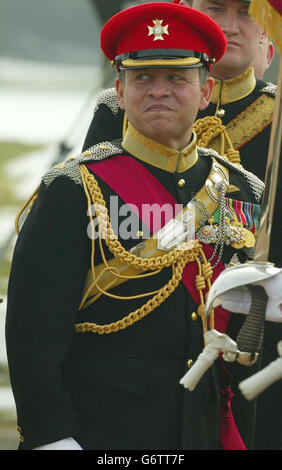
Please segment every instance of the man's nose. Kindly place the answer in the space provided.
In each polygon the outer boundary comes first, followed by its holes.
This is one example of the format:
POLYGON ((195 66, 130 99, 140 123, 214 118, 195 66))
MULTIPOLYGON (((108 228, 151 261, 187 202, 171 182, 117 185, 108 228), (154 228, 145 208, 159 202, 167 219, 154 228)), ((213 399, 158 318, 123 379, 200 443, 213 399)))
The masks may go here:
POLYGON ((150 95, 153 96, 158 99, 164 96, 169 96, 171 92, 171 88, 169 83, 166 80, 162 79, 158 79, 154 80, 150 87, 149 92, 150 95))
POLYGON ((223 31, 226 35, 230 35, 237 34, 239 31, 239 19, 236 11, 229 11, 219 20, 219 25, 223 31))

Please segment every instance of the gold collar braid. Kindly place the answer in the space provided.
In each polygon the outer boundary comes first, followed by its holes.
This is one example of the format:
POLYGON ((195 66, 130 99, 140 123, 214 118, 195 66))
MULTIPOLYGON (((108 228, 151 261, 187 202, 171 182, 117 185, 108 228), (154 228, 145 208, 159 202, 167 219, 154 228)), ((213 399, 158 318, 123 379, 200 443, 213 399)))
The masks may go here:
MULTIPOLYGON (((89 210, 92 234, 91 259, 91 268, 95 286, 99 292, 87 305, 87 306, 103 294, 116 299, 123 300, 134 299, 147 296, 153 296, 141 307, 115 322, 103 325, 87 322, 75 324, 76 333, 89 332, 101 334, 116 332, 127 327, 144 318, 167 299, 175 290, 181 281, 183 271, 187 263, 196 261, 198 266, 198 274, 195 280, 200 296, 200 304, 198 308, 198 313, 202 320, 204 333, 208 329, 204 314, 205 306, 204 290, 206 286, 211 287, 212 267, 206 258, 199 240, 195 240, 192 248, 182 245, 169 252, 156 257, 144 258, 135 255, 125 249, 118 240, 111 226, 107 208, 101 191, 94 175, 89 172, 84 164, 79 167, 89 208, 94 204, 99 228, 99 244, 105 268, 96 278, 94 261, 95 251, 95 229, 92 211, 89 210), (103 289, 99 287, 99 279, 106 270, 110 271, 116 278, 123 277, 127 279, 137 279, 157 274, 165 267, 171 267, 172 271, 171 279, 163 287, 156 291, 128 297, 121 297, 108 292, 114 283, 113 281, 103 289), (111 253, 125 264, 139 269, 143 274, 132 276, 122 276, 118 270, 108 265, 103 248, 102 237, 111 253), (147 270, 151 271, 145 274, 147 270)), ((88 289, 81 302, 80 308, 85 307, 84 302, 88 294, 88 289)), ((214 327, 213 311, 210 320, 210 328, 214 327)), ((89 289, 94 287, 92 283, 89 289)))
POLYGON ((239 75, 230 79, 222 80, 214 78, 215 85, 211 97, 211 103, 217 104, 220 106, 237 101, 241 100, 247 96, 255 89, 256 85, 256 80, 253 67, 251 67, 239 75))

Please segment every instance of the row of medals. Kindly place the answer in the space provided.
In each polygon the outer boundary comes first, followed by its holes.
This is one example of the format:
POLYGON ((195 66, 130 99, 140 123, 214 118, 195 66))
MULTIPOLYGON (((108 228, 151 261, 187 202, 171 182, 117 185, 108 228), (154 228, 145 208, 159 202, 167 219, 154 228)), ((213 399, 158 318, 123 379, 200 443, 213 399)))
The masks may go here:
MULTIPOLYGON (((235 249, 249 248, 253 248, 255 244, 255 238, 253 233, 249 230, 244 227, 242 223, 233 221, 226 217, 225 230, 225 239, 224 241, 226 245, 231 245, 235 249)), ((196 238, 201 242, 206 243, 216 243, 220 234, 218 234, 219 228, 218 224, 213 224, 213 219, 211 218, 208 225, 201 227, 197 232, 196 238)))

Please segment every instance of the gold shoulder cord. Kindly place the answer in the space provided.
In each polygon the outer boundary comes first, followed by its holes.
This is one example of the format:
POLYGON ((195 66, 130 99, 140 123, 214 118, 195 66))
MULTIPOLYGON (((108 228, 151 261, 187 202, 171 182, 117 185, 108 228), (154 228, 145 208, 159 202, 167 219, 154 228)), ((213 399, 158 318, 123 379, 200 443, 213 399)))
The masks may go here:
POLYGON ((16 233, 19 234, 20 230, 20 225, 19 227, 20 221, 20 219, 22 215, 29 205, 28 212, 31 210, 33 204, 37 198, 38 197, 38 193, 40 186, 39 184, 32 194, 20 210, 15 220, 15 225, 16 233))
MULTIPOLYGON (((105 201, 94 175, 90 173, 84 165, 80 165, 80 171, 89 209, 93 203, 94 204, 99 227, 99 246, 105 267, 96 278, 94 261, 95 251, 95 228, 92 214, 89 210, 92 234, 91 249, 91 269, 94 282, 85 293, 81 302, 80 309, 87 306, 103 294, 116 299, 123 300, 134 299, 154 295, 144 305, 116 322, 103 325, 87 322, 75 324, 76 333, 89 332, 101 334, 116 332, 131 325, 145 317, 161 304, 174 292, 181 280, 183 271, 187 263, 196 261, 198 266, 198 274, 196 278, 196 286, 200 295, 200 304, 198 308, 198 313, 202 320, 204 332, 208 329, 204 315, 205 305, 204 290, 206 286, 211 287, 212 267, 206 258, 198 239, 194 243, 191 250, 183 245, 163 255, 149 258, 143 258, 125 250, 117 238, 111 226, 105 201), (158 274, 164 267, 171 267, 172 271, 171 279, 159 290, 128 297, 121 297, 106 291, 114 284, 113 280, 103 289, 98 285, 100 277, 107 271, 117 278, 137 279, 158 274), (151 272, 133 276, 122 276, 116 268, 108 265, 103 248, 102 237, 113 255, 123 263, 139 269, 144 272, 148 270, 151 272), (99 293, 85 305, 89 290, 93 288, 94 284, 99 293)), ((213 312, 210 318, 210 328, 214 327, 213 312)))
POLYGON ((225 127, 219 116, 207 116, 196 121, 193 128, 197 135, 197 145, 208 148, 209 147, 215 150, 221 155, 225 156, 233 163, 240 165, 240 157, 239 150, 242 145, 249 142, 265 128, 271 124, 273 115, 274 100, 273 97, 263 94, 235 117, 225 127))
POLYGON ((224 125, 219 117, 215 116, 208 116, 197 120, 194 124, 193 128, 197 135, 197 146, 208 148, 211 141, 219 135, 220 141, 220 150, 218 153, 222 156, 226 156, 231 163, 237 164, 241 164, 240 155, 239 151, 235 149, 229 136, 224 125), (226 141, 228 146, 225 152, 226 141))

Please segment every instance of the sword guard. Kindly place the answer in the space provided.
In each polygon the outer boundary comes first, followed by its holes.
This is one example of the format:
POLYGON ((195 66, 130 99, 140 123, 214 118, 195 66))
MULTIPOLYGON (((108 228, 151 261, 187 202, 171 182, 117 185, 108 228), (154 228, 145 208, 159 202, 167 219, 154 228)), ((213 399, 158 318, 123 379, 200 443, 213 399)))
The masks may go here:
POLYGON ((257 361, 259 357, 259 353, 242 352, 240 351, 237 356, 237 362, 245 366, 250 366, 254 365, 257 361))
POLYGON ((248 285, 252 298, 251 308, 237 337, 236 341, 240 352, 237 358, 237 360, 240 364, 250 366, 254 364, 257 360, 262 346, 264 330, 265 318, 265 314, 268 297, 265 292, 264 288, 260 286, 248 285))

